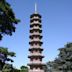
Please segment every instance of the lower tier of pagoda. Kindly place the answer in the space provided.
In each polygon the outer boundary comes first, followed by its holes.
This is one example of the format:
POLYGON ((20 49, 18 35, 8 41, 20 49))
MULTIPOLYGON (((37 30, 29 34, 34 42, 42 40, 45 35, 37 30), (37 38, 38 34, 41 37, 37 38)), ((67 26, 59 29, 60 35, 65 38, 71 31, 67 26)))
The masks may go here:
POLYGON ((28 66, 35 67, 42 67, 46 65, 43 63, 28 63, 28 66))

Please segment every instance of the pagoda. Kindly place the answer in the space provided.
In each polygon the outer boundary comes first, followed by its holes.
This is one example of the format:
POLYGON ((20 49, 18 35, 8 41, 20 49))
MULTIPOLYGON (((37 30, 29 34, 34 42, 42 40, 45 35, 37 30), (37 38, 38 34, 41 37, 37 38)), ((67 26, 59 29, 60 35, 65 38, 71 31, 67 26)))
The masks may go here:
POLYGON ((41 27, 42 29, 41 20, 41 16, 37 11, 37 6, 35 3, 35 11, 30 17, 30 34, 29 39, 30 37, 30 43, 29 41, 30 46, 29 50, 30 54, 28 56, 29 60, 30 58, 30 63, 28 63, 28 64, 30 68, 29 67, 29 72, 44 72, 43 66, 46 64, 42 63, 42 59, 45 57, 42 55, 43 48, 41 48, 41 47, 43 43, 41 40, 42 38, 41 32, 42 34, 42 30, 41 27))

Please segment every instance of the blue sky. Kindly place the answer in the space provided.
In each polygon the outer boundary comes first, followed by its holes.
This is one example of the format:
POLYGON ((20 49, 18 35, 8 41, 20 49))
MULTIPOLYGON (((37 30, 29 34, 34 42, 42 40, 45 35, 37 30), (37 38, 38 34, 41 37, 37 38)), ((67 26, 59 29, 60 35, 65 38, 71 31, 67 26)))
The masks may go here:
POLYGON ((58 48, 60 48, 64 46, 67 42, 72 42, 72 0, 7 0, 11 5, 11 6, 13 9, 17 18, 18 18, 22 21, 15 27, 17 27, 16 32, 12 34, 14 35, 10 37, 11 36, 4 36, 2 41, 0 42, 0 46, 7 47, 8 47, 10 51, 12 51, 16 52, 16 58, 14 58, 14 66, 19 68, 22 65, 27 65, 28 62, 29 64, 29 59, 27 58, 29 53, 28 51, 29 47, 30 47, 28 41, 29 43, 29 30, 30 28, 29 29, 30 22, 29 24, 30 20, 30 16, 33 12, 34 14, 34 4, 37 3, 38 7, 38 11, 42 16, 42 26, 43 34, 42 32, 43 38, 42 40, 44 44, 41 46, 44 48, 43 55, 46 57, 43 60, 44 63, 49 61, 50 60, 54 60, 55 56, 56 58, 57 56, 59 52, 58 53, 58 48))

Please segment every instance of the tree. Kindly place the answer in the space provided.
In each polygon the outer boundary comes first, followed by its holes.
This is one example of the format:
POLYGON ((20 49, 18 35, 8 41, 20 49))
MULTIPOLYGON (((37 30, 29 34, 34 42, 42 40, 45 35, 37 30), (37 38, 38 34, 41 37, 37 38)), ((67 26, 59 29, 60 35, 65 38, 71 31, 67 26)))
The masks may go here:
POLYGON ((16 68, 14 68, 12 64, 5 64, 3 67, 2 72, 20 72, 20 70, 16 68))
POLYGON ((28 72, 28 67, 24 66, 21 66, 20 68, 20 72, 28 72))
POLYGON ((3 67, 2 72, 13 72, 13 66, 9 64, 5 64, 3 67))
POLYGON ((44 72, 49 72, 49 70, 47 64, 44 66, 43 65, 44 72))
POLYGON ((9 3, 5 0, 0 0, 0 41, 2 39, 3 35, 6 35, 4 34, 9 35, 11 36, 14 31, 15 33, 16 26, 15 28, 16 23, 17 25, 20 20, 16 19, 15 15, 9 3))
POLYGON ((14 67, 12 72, 20 72, 20 70, 15 68, 14 67))
POLYGON ((46 67, 45 72, 57 72, 58 71, 59 72, 59 70, 57 70, 57 66, 54 61, 50 61, 46 63, 46 67))
POLYGON ((58 59, 54 60, 56 61, 56 64, 58 64, 58 69, 63 71, 64 72, 72 71, 72 43, 68 43, 63 47, 65 48, 60 48, 59 51, 60 51, 58 59))
POLYGON ((8 57, 15 57, 15 53, 14 52, 10 52, 9 53, 8 48, 6 48, 0 47, 0 67, 1 71, 3 67, 4 66, 6 61, 9 61, 13 62, 14 61, 10 58, 8 57))
POLYGON ((70 72, 68 71, 72 72, 72 43, 67 43, 63 48, 59 48, 59 54, 57 58, 53 61, 47 63, 47 70, 48 68, 47 72, 60 72, 60 71, 63 72, 70 72), (48 71, 48 70, 49 70, 50 71, 48 71))
MULTIPOLYGON (((21 21, 16 18, 14 13, 9 3, 5 0, 0 0, 0 40, 2 40, 2 37, 5 35, 10 35, 10 37, 13 33, 14 31, 15 33, 16 28, 16 24, 17 24, 21 21)), ((8 48, 6 48, 0 47, 0 70, 2 70, 2 72, 7 72, 5 71, 10 72, 11 72, 10 68, 11 68, 12 65, 6 63, 6 61, 10 61, 13 62, 13 60, 9 57, 15 57, 15 53, 14 52, 10 52, 9 53, 8 48)), ((19 70, 15 69, 14 68, 15 72, 18 71, 19 72, 19 70)), ((13 72, 14 71, 12 71, 12 72, 13 72)))

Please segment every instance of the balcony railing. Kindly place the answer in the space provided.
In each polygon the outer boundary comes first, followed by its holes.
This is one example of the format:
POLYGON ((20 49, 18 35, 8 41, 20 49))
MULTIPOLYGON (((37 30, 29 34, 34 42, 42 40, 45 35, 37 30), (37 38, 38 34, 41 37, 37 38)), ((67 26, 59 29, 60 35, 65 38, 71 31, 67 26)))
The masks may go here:
POLYGON ((41 64, 43 63, 40 61, 30 61, 31 65, 33 63, 34 64, 38 64, 36 63, 41 64))
POLYGON ((29 30, 37 29, 41 30, 41 28, 37 27, 33 27, 29 30))
POLYGON ((42 24, 38 21, 33 21, 31 24, 31 25, 34 24, 42 24))
POLYGON ((41 33, 37 32, 32 32, 34 33, 30 33, 30 35, 41 35, 41 33))
POLYGON ((42 41, 39 39, 30 39, 30 42, 35 41, 42 41))
POLYGON ((37 45, 32 45, 34 46, 30 46, 30 48, 41 48, 41 46, 37 45))
POLYGON ((30 53, 30 56, 35 55, 43 55, 40 53, 30 53))
POLYGON ((31 20, 34 19, 39 19, 41 18, 35 16, 31 18, 31 20))

